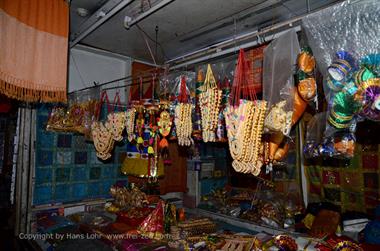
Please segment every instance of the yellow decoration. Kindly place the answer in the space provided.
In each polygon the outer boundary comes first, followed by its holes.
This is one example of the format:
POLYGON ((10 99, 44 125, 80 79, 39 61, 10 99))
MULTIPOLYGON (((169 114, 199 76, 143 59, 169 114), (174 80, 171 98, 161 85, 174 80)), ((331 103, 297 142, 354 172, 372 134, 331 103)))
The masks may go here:
MULTIPOLYGON (((126 157, 121 167, 121 172, 126 175, 130 175, 138 177, 146 178, 149 177, 148 172, 148 159, 136 158, 130 158, 126 157)), ((160 177, 164 176, 164 164, 162 159, 158 159, 157 169, 157 173, 156 177, 160 177)))
POLYGON ((143 144, 144 142, 143 138, 142 137, 138 137, 137 142, 137 144, 143 144))
POLYGON ((149 146, 147 151, 149 155, 150 154, 154 154, 155 152, 152 146, 149 146))

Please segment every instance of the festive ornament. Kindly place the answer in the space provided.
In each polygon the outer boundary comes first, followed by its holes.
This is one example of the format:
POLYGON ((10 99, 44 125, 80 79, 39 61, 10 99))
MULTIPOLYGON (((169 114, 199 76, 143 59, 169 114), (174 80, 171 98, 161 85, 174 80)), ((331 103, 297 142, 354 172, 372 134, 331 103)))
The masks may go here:
POLYGON ((300 70, 306 73, 311 73, 315 68, 316 64, 314 56, 313 56, 310 48, 303 48, 302 52, 298 55, 298 57, 297 62, 299 70, 300 70))
POLYGON ((133 106, 132 108, 128 109, 126 113, 126 122, 125 120, 126 126, 126 130, 129 143, 130 142, 132 142, 136 137, 135 133, 134 132, 135 122, 136 110, 133 106))
POLYGON ((112 151, 114 145, 114 141, 112 133, 106 128, 102 122, 93 122, 92 126, 91 127, 91 132, 94 143, 95 148, 97 157, 98 157, 103 160, 109 159, 111 156, 110 152, 112 151))
POLYGON ((317 91, 316 82, 314 78, 307 78, 299 81, 297 88, 298 92, 302 99, 306 101, 307 102, 311 101, 315 98, 317 91))
POLYGON ((349 75, 353 69, 355 63, 353 58, 350 53, 349 53, 345 51, 340 51, 336 53, 336 57, 333 62, 328 68, 328 72, 332 78, 333 79, 339 81, 346 79, 349 75))
POLYGON ((124 112, 118 112, 114 113, 111 113, 107 115, 107 120, 105 124, 105 126, 112 135, 114 140, 116 141, 120 141, 123 139, 122 134, 125 128, 126 117, 126 113, 124 112))
POLYGON ((202 123, 202 137, 204 142, 213 142, 216 140, 215 133, 217 126, 219 111, 222 95, 222 91, 218 89, 216 83, 210 64, 209 64, 207 68, 206 76, 199 99, 200 106, 202 118, 201 125, 202 123))
POLYGON ((330 90, 335 91, 333 92, 337 92, 341 90, 344 86, 345 85, 341 82, 334 79, 329 76, 328 75, 326 82, 326 83, 330 90))
POLYGON ((178 103, 175 109, 175 117, 174 122, 176 126, 176 135, 178 140, 178 144, 181 146, 190 146, 193 142, 192 137, 191 139, 192 129, 192 121, 191 117, 192 111, 192 105, 190 104, 182 103, 178 103))

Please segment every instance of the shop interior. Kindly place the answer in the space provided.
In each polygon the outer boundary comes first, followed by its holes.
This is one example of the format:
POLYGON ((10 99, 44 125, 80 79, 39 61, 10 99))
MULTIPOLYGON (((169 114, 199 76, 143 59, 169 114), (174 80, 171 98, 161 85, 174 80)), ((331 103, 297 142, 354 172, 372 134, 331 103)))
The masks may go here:
POLYGON ((128 251, 149 250, 296 251, 300 250, 335 251, 351 251, 380 250, 380 39, 380 2, 375 0, 69 0, 0 0, 0 250, 55 250, 128 251))

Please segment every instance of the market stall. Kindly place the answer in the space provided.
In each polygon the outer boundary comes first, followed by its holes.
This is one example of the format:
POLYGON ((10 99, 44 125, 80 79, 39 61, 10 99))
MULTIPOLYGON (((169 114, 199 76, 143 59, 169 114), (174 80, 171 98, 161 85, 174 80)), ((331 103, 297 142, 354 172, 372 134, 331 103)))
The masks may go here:
MULTIPOLYGON (((258 1, 253 7, 244 1, 234 0, 230 7, 224 2, 208 1, 202 8, 194 7, 194 26, 187 19, 187 1, 107 1, 88 18, 79 2, 61 6, 61 13, 66 19, 68 9, 71 13, 68 92, 59 79, 59 87, 40 88, 46 79, 36 80, 37 74, 25 74, 32 79, 24 82, 6 74, 8 65, 0 64, 0 93, 20 100, 15 140, 13 180, 11 200, 16 209, 15 231, 17 240, 31 250, 251 250, 284 250, 355 251, 380 249, 379 123, 380 119, 380 54, 379 50, 380 8, 378 1, 306 1, 302 14, 281 15, 276 20, 272 12, 295 9, 300 6, 294 1, 258 1), (208 12, 211 6, 220 8, 220 13, 208 12), (174 23, 184 28, 183 33, 173 27, 174 23), (122 31, 116 26, 123 18, 122 31), (119 41, 128 42, 122 49, 119 41), (267 16, 274 22, 268 25, 267 16), (118 38, 109 40, 110 34, 118 38)), ((37 23, 36 32, 53 30, 51 35, 59 43, 68 33, 37 23)), ((5 21, 24 7, 5 3, 0 6, 5 21)), ((20 31, 31 32, 22 23, 32 21, 20 15, 20 31)), ((60 65, 59 76, 65 75, 60 65)), ((48 60, 57 63, 50 55, 48 60)))

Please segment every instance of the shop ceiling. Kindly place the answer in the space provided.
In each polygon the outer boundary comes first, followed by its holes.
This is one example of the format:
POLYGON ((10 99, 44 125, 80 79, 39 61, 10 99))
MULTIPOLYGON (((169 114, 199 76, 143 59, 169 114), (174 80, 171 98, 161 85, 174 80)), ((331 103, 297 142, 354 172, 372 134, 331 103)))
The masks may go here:
POLYGON ((70 22, 71 29, 70 36, 71 46, 81 44, 97 48, 153 63, 162 64, 170 60, 228 39, 247 33, 263 29, 333 4, 341 1, 337 0, 71 0, 70 4, 71 12, 70 22), (138 21, 128 29, 124 27, 125 16, 138 21), (157 37, 158 44, 156 53, 156 27, 158 28, 157 37))

